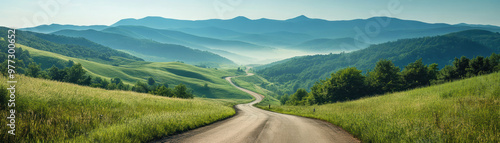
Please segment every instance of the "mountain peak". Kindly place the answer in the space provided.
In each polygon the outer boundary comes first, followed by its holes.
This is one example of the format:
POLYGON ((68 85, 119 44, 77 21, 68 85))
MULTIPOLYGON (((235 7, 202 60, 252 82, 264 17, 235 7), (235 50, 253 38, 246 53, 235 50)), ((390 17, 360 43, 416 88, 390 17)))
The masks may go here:
POLYGON ((239 16, 232 19, 233 20, 250 20, 250 19, 244 16, 239 16))
POLYGON ((294 18, 286 20, 288 21, 301 21, 310 20, 310 18, 304 15, 301 15, 294 18))

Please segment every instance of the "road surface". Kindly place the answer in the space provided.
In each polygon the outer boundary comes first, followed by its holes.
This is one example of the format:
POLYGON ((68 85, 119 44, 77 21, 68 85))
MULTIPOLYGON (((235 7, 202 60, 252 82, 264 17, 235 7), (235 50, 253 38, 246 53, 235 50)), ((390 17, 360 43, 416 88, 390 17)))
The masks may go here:
MULTIPOLYGON (((252 106, 263 99, 262 95, 234 85, 231 80, 232 77, 227 77, 226 80, 239 89, 254 96, 257 99, 250 103, 236 105, 237 114, 231 118, 203 127, 181 134, 167 137, 155 142, 174 142, 197 143, 255 143, 253 142, 262 143, 330 143, 361 142, 342 129, 327 122, 319 120, 284 114, 277 113, 264 110, 252 106)), ((252 74, 248 74, 247 76, 254 75, 252 74)))

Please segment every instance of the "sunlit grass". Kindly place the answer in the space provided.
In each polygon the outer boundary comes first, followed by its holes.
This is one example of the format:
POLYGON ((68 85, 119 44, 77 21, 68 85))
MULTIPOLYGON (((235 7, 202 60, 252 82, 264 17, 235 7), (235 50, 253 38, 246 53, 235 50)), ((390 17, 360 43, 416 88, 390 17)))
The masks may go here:
POLYGON ((492 142, 496 143, 500 141, 500 73, 495 73, 489 75, 471 78, 450 83, 390 94, 362 99, 353 101, 315 106, 281 106, 269 109, 278 112, 309 117, 325 120, 341 127, 364 142, 492 142))
MULTIPOLYGON (((219 100, 194 98, 196 99, 182 99, 170 98, 132 92, 120 91, 112 91, 81 86, 72 84, 18 76, 16 103, 16 136, 7 135, 7 120, 0 120, 1 140, 7 142, 126 142, 143 142, 195 128, 232 116, 235 112, 232 106, 242 102, 248 102, 248 100, 219 100)), ((4 118, 8 116, 8 111, 0 110, 0 116, 4 118)), ((0 77, 0 84, 6 87, 6 77, 0 77)))

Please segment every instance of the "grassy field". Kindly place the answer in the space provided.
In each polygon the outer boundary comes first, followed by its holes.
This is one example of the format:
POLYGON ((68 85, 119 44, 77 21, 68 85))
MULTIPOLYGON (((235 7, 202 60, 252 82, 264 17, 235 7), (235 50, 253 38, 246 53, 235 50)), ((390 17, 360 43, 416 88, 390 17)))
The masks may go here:
POLYGON ((202 97, 224 99, 251 99, 251 96, 233 87, 221 77, 238 75, 243 74, 232 70, 228 70, 201 68, 186 64, 175 62, 159 63, 161 62, 144 62, 140 61, 128 64, 116 66, 94 62, 82 59, 74 58, 36 49, 18 44, 19 47, 29 51, 34 58, 43 58, 50 57, 66 61, 71 60, 82 64, 89 74, 93 76, 108 79, 116 77, 120 78, 127 84, 134 84, 139 80, 145 83, 147 78, 152 77, 159 83, 168 83, 171 88, 178 84, 182 83, 193 89, 196 96, 202 97), (206 83, 209 88, 203 88, 206 83))
POLYGON ((353 101, 315 106, 279 106, 271 109, 272 111, 320 119, 325 120, 341 127, 364 142, 482 142, 489 142, 496 143, 500 142, 500 73, 495 73, 489 75, 481 76, 449 83, 402 92, 367 98, 353 101))
POLYGON ((273 97, 274 95, 275 97, 274 93, 257 85, 263 82, 269 82, 262 77, 255 75, 251 76, 239 76, 241 77, 232 78, 233 83, 234 83, 239 86, 249 90, 260 94, 265 96, 265 98, 259 103, 255 106, 268 107, 268 105, 277 106, 275 105, 280 105, 280 101, 273 97))
MULTIPOLYGON (((7 120, 0 120, 1 141, 10 142, 125 142, 143 142, 195 128, 232 116, 235 112, 231 107, 236 104, 250 101, 248 100, 226 100, 204 99, 197 98, 193 99, 182 99, 170 98, 132 92, 120 91, 112 91, 47 80, 19 76, 16 94, 16 136, 7 135, 7 120)), ((3 91, 7 87, 6 78, 2 76, 0 81, 3 91)), ((10 115, 7 110, 0 108, 0 116, 4 118, 10 115)))

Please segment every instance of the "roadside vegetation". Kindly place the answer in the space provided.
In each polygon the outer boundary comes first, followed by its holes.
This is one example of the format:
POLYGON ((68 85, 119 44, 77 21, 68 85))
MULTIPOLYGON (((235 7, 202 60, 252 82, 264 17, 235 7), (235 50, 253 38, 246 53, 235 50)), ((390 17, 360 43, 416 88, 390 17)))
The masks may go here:
MULTIPOLYGON (((192 129, 232 116, 235 112, 232 106, 238 103, 247 102, 250 100, 226 100, 204 99, 197 98, 193 99, 187 99, 171 98, 135 92, 114 90, 107 90, 82 86, 74 84, 35 78, 18 75, 16 97, 16 136, 5 134, 0 135, 1 140, 7 142, 144 142, 192 129)), ((7 78, 0 76, 0 90, 2 101, 7 98, 7 78)), ((6 104, 2 102, 0 116, 6 117, 10 114, 6 104)), ((0 131, 7 133, 8 128, 2 127, 0 131)), ((7 124, 7 120, 0 120, 0 124, 7 124)))
POLYGON ((401 92, 391 93, 379 96, 364 98, 358 100, 319 105, 305 106, 295 106, 289 105, 279 106, 269 109, 264 107, 263 109, 283 113, 315 118, 327 121, 341 127, 364 142, 493 142, 500 142, 500 73, 496 72, 488 75, 474 77, 443 84, 420 88, 401 92))

